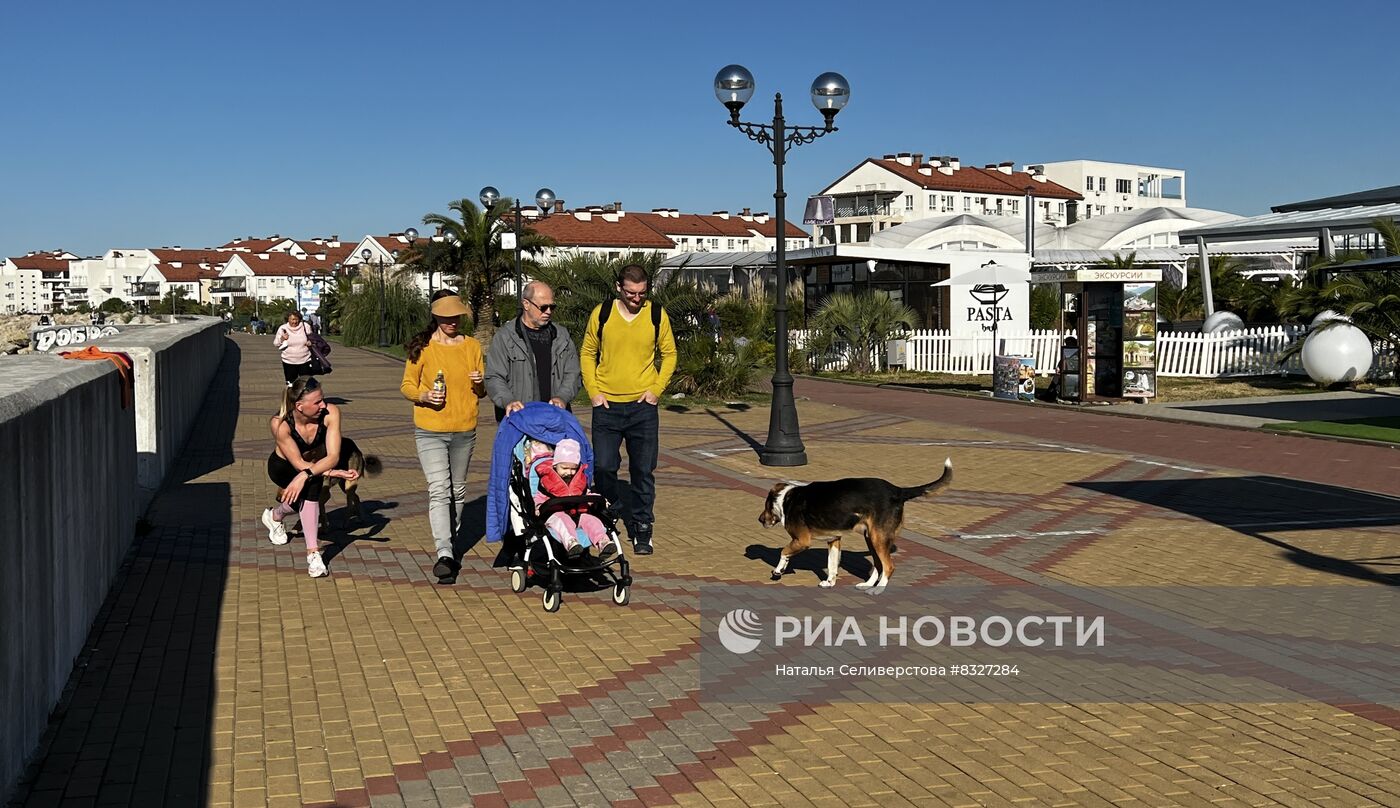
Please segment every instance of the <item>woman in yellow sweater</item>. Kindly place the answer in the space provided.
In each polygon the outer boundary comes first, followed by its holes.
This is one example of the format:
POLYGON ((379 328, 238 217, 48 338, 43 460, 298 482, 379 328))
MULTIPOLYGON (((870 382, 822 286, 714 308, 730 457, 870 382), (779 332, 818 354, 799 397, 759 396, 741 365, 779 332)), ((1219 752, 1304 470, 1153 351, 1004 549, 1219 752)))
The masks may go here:
POLYGON ((428 484, 429 516, 437 560, 432 570, 442 584, 454 583, 460 567, 452 541, 460 529, 466 497, 466 478, 475 441, 479 398, 485 396, 483 351, 478 340, 461 333, 460 318, 470 312, 457 295, 448 290, 438 290, 431 304, 432 322, 407 342, 408 357, 400 392, 414 404, 415 438, 417 452, 428 484))

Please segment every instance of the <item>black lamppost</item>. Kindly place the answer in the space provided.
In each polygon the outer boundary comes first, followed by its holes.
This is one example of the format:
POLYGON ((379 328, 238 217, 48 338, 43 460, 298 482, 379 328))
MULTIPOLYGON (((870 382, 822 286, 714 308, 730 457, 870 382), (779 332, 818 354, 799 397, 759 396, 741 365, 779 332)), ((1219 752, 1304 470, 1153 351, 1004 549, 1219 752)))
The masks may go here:
MULTIPOLYGON (((514 229, 515 249, 514 284, 518 307, 523 307, 522 268, 522 251, 520 241, 522 225, 522 208, 518 199, 514 201, 514 229)), ((547 216, 555 202, 555 194, 550 188, 542 188, 537 191, 535 198, 541 217, 547 216)), ((488 186, 480 190, 479 199, 485 211, 489 211, 500 200, 500 195, 496 188, 488 186)))
POLYGON ((776 252, 775 348, 776 352, 768 438, 760 451, 760 463, 770 466, 797 466, 806 464, 807 460, 801 439, 788 362, 786 237, 785 198, 783 171, 788 148, 812 142, 835 129, 834 117, 848 102, 850 95, 849 83, 839 73, 829 72, 821 74, 811 85, 811 101, 825 119, 824 127, 787 126, 783 117, 781 93, 775 95, 774 117, 769 125, 740 122, 739 112, 754 93, 755 83, 752 74, 741 65, 728 65, 715 76, 714 89, 717 97, 730 111, 729 124, 770 149, 776 170, 775 204, 777 233, 776 252))

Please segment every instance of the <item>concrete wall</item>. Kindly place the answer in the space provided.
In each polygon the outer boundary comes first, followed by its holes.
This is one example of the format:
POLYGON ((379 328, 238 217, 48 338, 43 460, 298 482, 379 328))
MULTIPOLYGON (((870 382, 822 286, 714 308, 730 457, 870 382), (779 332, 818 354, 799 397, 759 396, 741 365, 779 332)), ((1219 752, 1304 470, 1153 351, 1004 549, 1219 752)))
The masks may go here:
POLYGON ((40 737, 130 542, 138 515, 135 492, 136 452, 134 408, 121 406, 121 381, 111 363, 68 361, 44 354, 0 359, 0 560, 0 703, 5 720, 0 723, 0 796, 8 790, 40 737))
POLYGON ((176 459, 222 358, 225 345, 222 323, 214 318, 197 318, 172 324, 132 328, 98 345, 132 355, 135 365, 133 403, 123 408, 120 376, 110 362, 66 360, 50 353, 0 358, 0 716, 0 799, 11 789, 38 742, 134 535, 135 524, 176 459))
POLYGON ((153 498, 185 441, 223 354, 225 340, 222 320, 210 317, 193 317, 168 325, 132 327, 98 343, 101 349, 125 353, 133 359, 135 374, 137 473, 139 511, 143 511, 153 498))

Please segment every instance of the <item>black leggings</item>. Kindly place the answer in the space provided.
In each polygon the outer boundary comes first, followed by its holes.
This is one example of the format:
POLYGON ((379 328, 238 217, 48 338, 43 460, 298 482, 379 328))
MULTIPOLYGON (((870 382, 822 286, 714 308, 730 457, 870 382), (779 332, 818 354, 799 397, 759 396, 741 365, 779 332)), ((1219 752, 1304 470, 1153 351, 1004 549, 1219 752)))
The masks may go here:
POLYGON ((292 383, 300 376, 312 376, 311 363, 309 362, 298 364, 291 364, 284 362, 282 364, 285 379, 288 383, 292 383))
MULTIPOLYGON (((268 456, 267 469, 270 480, 282 490, 290 485, 301 472, 288 461, 277 454, 275 450, 268 456)), ((319 498, 322 486, 326 482, 324 477, 318 476, 307 481, 303 487, 298 502, 319 498)), ((342 437, 340 458, 334 469, 344 471, 349 469, 349 457, 359 449, 352 439, 342 437)))

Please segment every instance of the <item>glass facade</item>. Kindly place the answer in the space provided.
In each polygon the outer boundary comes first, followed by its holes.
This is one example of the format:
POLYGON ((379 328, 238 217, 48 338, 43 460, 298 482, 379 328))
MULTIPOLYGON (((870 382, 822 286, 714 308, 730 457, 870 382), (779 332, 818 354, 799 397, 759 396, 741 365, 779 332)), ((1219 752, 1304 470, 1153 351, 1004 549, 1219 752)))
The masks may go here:
POLYGON ((873 272, 866 261, 858 261, 802 267, 807 316, 813 314, 827 296, 843 292, 856 293, 874 289, 888 293, 891 298, 912 308, 917 316, 919 329, 940 329, 948 327, 948 289, 930 285, 947 278, 950 271, 947 264, 876 263, 873 272))

